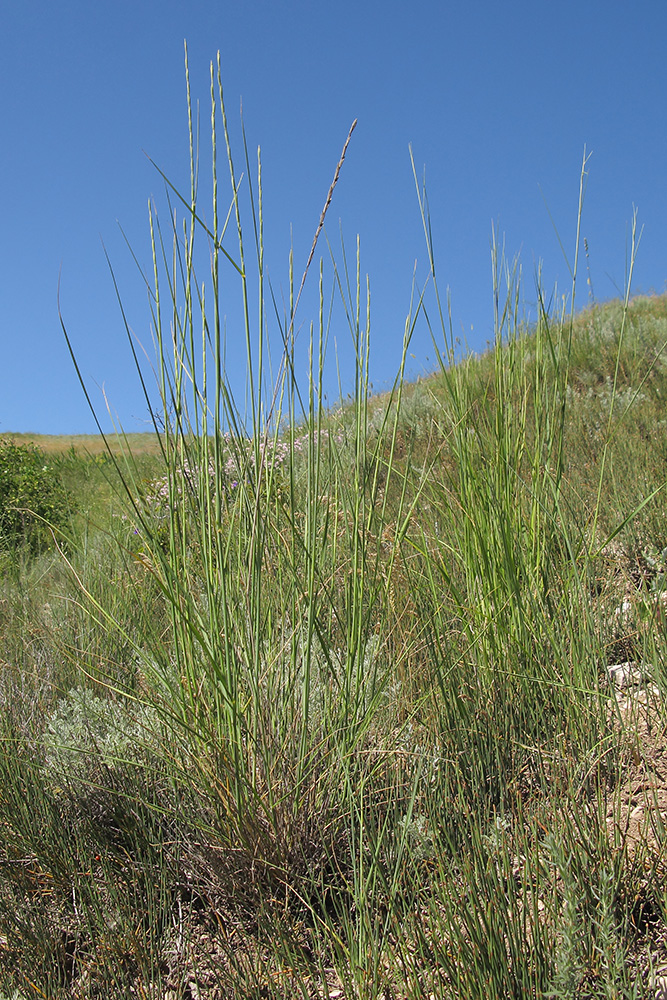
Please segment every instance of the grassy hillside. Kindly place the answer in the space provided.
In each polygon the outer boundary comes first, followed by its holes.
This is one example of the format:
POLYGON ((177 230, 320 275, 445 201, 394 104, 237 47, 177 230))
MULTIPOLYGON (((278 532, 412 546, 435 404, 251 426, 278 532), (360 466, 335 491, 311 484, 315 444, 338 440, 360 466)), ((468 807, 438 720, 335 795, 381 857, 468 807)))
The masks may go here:
POLYGON ((105 463, 69 450, 50 459, 78 494, 69 555, 7 556, 0 600, 2 740, 0 962, 6 996, 142 996, 585 997, 654 995, 665 953, 664 822, 667 806, 663 701, 667 678, 663 589, 667 567, 667 521, 664 516, 667 299, 609 303, 505 337, 493 351, 384 396, 321 417, 321 427, 264 444, 259 474, 251 441, 213 440, 176 439, 167 466, 105 463), (205 466, 181 451, 197 447, 210 455, 205 466), (565 372, 558 354, 571 339, 565 372))
MULTIPOLYGON (((665 887, 667 628, 667 521, 665 517, 667 298, 644 298, 595 306, 575 316, 543 309, 534 328, 520 323, 517 276, 496 256, 494 349, 458 363, 437 286, 424 194, 419 195, 431 268, 429 287, 415 297, 396 383, 388 395, 371 398, 368 379, 369 325, 344 257, 328 271, 355 346, 354 392, 344 407, 325 411, 320 375, 328 330, 324 267, 319 320, 311 327, 309 378, 296 385, 293 334, 299 290, 291 267, 290 313, 279 321, 285 352, 275 382, 268 384, 259 176, 255 284, 249 278, 233 159, 230 201, 237 245, 218 226, 217 187, 210 212, 197 209, 194 158, 192 188, 171 250, 153 212, 153 315, 162 413, 169 414, 157 454, 64 447, 39 465, 10 503, 28 517, 34 483, 52 472, 72 500, 52 537, 44 531, 30 551, 0 532, 0 996, 61 998, 422 998, 659 997, 667 982, 667 893, 665 887), (248 388, 242 413, 226 377, 219 271, 234 264, 246 325, 248 388), (401 377, 416 322, 428 322, 443 363, 433 377, 409 386, 401 377), (202 236, 210 278, 205 307, 196 273, 203 216, 213 220, 202 236)), ((227 132, 214 87, 214 120, 227 132)))

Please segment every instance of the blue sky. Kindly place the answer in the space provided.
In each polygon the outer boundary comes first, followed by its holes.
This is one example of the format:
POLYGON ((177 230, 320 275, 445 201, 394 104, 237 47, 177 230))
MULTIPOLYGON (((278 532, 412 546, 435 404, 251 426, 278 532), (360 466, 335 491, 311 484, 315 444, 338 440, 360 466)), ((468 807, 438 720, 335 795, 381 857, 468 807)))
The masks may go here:
MULTIPOLYGON (((57 316, 58 281, 62 312, 91 394, 107 427, 102 388, 126 431, 148 429, 146 411, 131 360, 101 241, 111 257, 133 333, 151 351, 150 316, 145 292, 117 224, 121 224, 141 264, 150 266, 147 199, 163 204, 163 184, 145 153, 187 191, 188 147, 182 42, 187 38, 193 98, 200 100, 203 137, 208 120, 209 64, 220 49, 228 113, 237 142, 240 98, 250 148, 262 147, 267 271, 277 295, 286 294, 290 241, 300 276, 344 139, 353 118, 359 119, 327 221, 327 233, 335 243, 340 221, 350 255, 360 233, 363 274, 369 274, 372 298, 372 382, 379 389, 391 381, 397 369, 415 262, 419 282, 426 277, 426 256, 408 150, 411 143, 419 172, 425 165, 440 286, 450 288, 455 331, 478 351, 492 336, 490 244, 492 223, 504 238, 508 254, 522 256, 526 310, 535 299, 534 272, 541 259, 546 286, 569 290, 569 274, 553 228, 553 218, 570 257, 573 253, 580 167, 585 146, 591 154, 582 232, 588 241, 593 289, 600 302, 622 290, 633 205, 644 228, 634 279, 634 290, 664 292, 667 275, 667 63, 664 58, 667 10, 664 0, 507 1, 365 0, 235 0, 98 0, 5 0, 0 11, 0 192, 0 293, 1 301, 0 432, 89 433, 95 426, 75 377, 57 316)), ((245 379, 241 353, 232 346, 241 336, 231 300, 228 307, 229 379, 242 398, 245 379)), ((433 351, 427 331, 419 326, 411 346, 410 373, 416 375, 433 367, 433 351)), ((333 323, 345 391, 352 376, 348 333, 339 312, 333 323)), ((316 269, 312 271, 299 319, 306 325, 315 315, 316 269)), ((588 303, 584 267, 577 304, 588 303)), ((208 162, 202 144, 202 176, 208 162)))

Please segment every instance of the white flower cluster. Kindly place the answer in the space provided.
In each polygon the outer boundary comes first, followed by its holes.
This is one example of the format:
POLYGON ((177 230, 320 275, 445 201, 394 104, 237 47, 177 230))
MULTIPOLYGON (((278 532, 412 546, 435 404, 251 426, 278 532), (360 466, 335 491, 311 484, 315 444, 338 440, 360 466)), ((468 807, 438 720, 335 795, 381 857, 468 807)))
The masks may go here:
MULTIPOLYGON (((323 429, 309 434, 301 435, 289 440, 264 439, 256 446, 252 439, 234 437, 229 432, 224 435, 223 461, 216 464, 213 457, 209 458, 208 477, 225 498, 229 498, 242 482, 249 482, 255 475, 258 467, 261 472, 278 470, 296 457, 307 455, 310 446, 323 447, 329 442, 329 430, 323 429)), ((172 498, 181 497, 187 492, 194 494, 201 479, 201 466, 191 464, 186 460, 175 474, 168 474, 152 481, 149 490, 142 498, 142 506, 155 517, 167 518, 172 498)), ((340 444, 343 440, 342 435, 338 435, 335 440, 340 444)))

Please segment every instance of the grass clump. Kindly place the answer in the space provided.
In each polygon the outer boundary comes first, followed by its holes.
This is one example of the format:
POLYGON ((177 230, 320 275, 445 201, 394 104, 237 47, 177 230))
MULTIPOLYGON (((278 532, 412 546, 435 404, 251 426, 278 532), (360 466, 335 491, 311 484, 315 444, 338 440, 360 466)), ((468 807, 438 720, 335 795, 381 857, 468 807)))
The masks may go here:
POLYGON ((654 430, 664 394, 664 300, 614 303, 577 314, 542 309, 532 328, 519 321, 520 273, 494 251, 495 344, 486 355, 455 364, 450 324, 437 287, 425 193, 418 190, 430 265, 429 287, 415 292, 394 387, 382 398, 369 394, 370 307, 361 285, 359 248, 351 266, 344 249, 319 269, 320 310, 306 337, 307 376, 298 380, 297 309, 311 261, 298 284, 290 260, 286 314, 276 319, 284 351, 270 378, 260 161, 255 174, 244 146, 244 188, 231 153, 219 68, 211 67, 213 201, 206 222, 197 204, 197 152, 190 118, 192 181, 181 224, 150 211, 153 262, 150 287, 160 402, 151 412, 159 454, 145 458, 120 437, 99 465, 71 450, 61 463, 82 504, 68 558, 23 568, 0 601, 4 657, 0 687, 0 986, 8 995, 200 997, 458 998, 635 997, 651 994, 664 956, 664 822, 667 788, 660 777, 665 741, 664 468, 654 430), (322 368, 336 307, 347 324, 356 359, 353 392, 344 407, 325 409, 322 368), (247 352, 248 381, 242 405, 226 375, 222 290, 237 281, 247 352), (414 386, 403 381, 410 338, 418 322, 427 322, 439 351, 439 371, 414 386), (217 148, 225 140, 230 200, 219 195, 217 148), (251 211, 251 249, 242 219, 251 211), (205 297, 198 268, 209 267, 205 297))

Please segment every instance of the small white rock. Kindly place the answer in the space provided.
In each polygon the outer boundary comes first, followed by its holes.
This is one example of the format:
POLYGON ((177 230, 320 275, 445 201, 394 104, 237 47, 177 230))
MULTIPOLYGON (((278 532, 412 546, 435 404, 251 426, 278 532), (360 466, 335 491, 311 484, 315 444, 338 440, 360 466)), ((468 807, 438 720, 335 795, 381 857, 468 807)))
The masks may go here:
POLYGON ((625 662, 606 666, 611 682, 618 688, 622 689, 640 686, 643 681, 643 676, 636 661, 627 661, 625 662))

